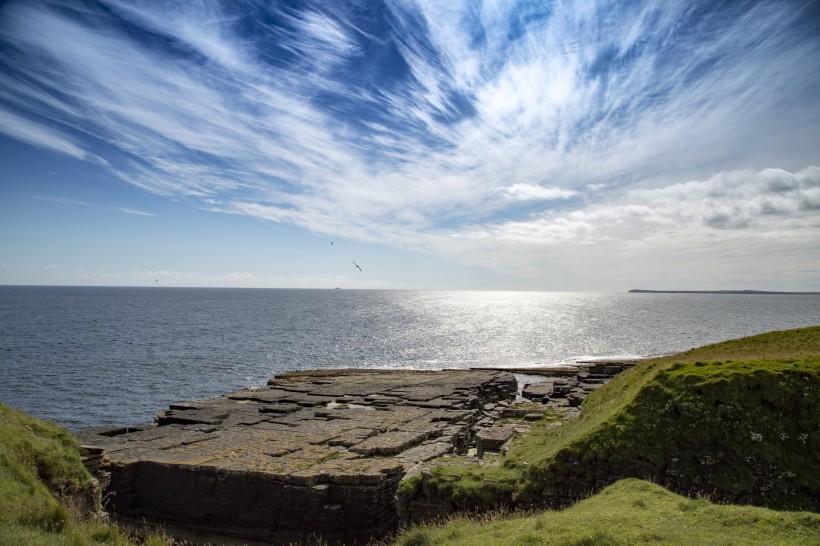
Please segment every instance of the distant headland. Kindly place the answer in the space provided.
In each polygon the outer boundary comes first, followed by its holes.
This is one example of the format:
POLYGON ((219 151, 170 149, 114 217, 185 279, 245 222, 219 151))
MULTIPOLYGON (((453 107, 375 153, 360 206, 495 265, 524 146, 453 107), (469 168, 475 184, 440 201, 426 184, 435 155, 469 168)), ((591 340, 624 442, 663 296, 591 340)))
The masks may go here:
POLYGON ((659 290, 631 289, 628 293, 655 293, 700 294, 728 294, 751 295, 820 295, 820 292, 798 292, 776 291, 744 290, 659 290))

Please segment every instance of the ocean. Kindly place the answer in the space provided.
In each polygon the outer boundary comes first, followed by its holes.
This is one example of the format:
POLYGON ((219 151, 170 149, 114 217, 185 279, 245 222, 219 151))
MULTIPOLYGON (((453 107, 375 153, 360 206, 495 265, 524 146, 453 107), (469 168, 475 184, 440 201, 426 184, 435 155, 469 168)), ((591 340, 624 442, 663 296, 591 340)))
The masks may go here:
POLYGON ((597 357, 637 357, 672 353, 715 342, 765 332, 820 324, 820 296, 454 291, 326 290, 0 286, 0 402, 75 430, 106 425, 135 425, 148 423, 170 403, 211 397, 248 387, 264 385, 275 374, 290 370, 326 368, 403 368, 426 369, 550 365, 597 357))

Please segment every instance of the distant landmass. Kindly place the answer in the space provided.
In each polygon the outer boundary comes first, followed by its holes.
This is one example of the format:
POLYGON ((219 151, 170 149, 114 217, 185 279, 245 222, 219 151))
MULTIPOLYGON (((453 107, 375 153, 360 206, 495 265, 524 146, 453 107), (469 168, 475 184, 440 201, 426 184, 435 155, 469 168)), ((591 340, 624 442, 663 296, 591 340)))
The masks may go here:
POLYGON ((775 291, 745 290, 657 290, 633 289, 628 291, 631 293, 672 293, 695 294, 725 294, 756 295, 763 295, 767 294, 774 295, 820 295, 820 292, 797 292, 775 291))

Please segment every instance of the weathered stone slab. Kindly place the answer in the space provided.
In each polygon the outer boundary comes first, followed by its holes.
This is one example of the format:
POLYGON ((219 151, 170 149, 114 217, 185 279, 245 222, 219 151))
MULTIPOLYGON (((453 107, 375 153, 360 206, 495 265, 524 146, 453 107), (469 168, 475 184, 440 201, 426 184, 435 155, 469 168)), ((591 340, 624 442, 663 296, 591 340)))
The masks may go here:
MULTIPOLYGON (((246 400, 264 403, 280 403, 286 400, 295 393, 272 387, 266 387, 264 388, 253 388, 229 394, 226 397, 233 400, 246 400)), ((174 409, 174 405, 170 405, 171 409, 174 409)))
POLYGON ((508 407, 501 410, 501 418, 523 418, 531 411, 527 408, 508 407))
POLYGON ((272 413, 281 415, 286 414, 293 413, 302 409, 302 406, 285 402, 278 403, 267 404, 258 408, 259 413, 272 413))
POLYGON ((423 443, 404 452, 397 458, 400 462, 407 467, 412 466, 420 462, 424 462, 429 461, 450 453, 454 452, 454 447, 452 443, 448 441, 434 441, 423 443))
POLYGON ((525 386, 522 390, 522 397, 532 400, 542 400, 543 398, 551 396, 553 392, 553 383, 548 381, 533 383, 525 386))
POLYGON ((502 445, 508 441, 515 433, 515 429, 510 427, 492 427, 483 429, 477 432, 476 437, 476 444, 477 454, 480 459, 486 451, 499 451, 502 445))
POLYGON ((419 444, 427 438, 426 432, 414 432, 394 431, 377 435, 369 438, 362 442, 351 447, 351 451, 362 454, 369 457, 374 456, 394 455, 399 453, 419 444))
POLYGON ((129 429, 88 431, 80 434, 84 442, 104 449, 108 462, 110 507, 119 521, 158 523, 186 540, 230 544, 279 544, 308 542, 318 535, 329 544, 362 544, 397 528, 395 498, 401 478, 410 467, 452 451, 466 451, 472 440, 471 426, 480 418, 484 406, 513 398, 517 389, 513 375, 498 370, 396 371, 326 370, 283 374, 269 381, 266 387, 237 392, 215 399, 174 404, 156 417, 156 426, 129 429))
POLYGON ((346 431, 343 435, 333 438, 328 441, 328 445, 335 446, 352 447, 379 433, 372 429, 360 428, 362 429, 357 428, 346 431))

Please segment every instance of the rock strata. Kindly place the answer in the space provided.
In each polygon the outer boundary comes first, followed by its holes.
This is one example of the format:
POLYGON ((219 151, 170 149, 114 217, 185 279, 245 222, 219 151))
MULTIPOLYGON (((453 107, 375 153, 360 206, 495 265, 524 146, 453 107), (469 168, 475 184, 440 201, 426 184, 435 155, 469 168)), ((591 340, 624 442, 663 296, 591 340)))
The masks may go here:
MULTIPOLYGON (((450 466, 464 466, 466 474, 472 466, 498 465, 500 460, 488 461, 484 456, 487 451, 506 453, 510 442, 516 433, 526 433, 534 421, 540 421, 548 411, 560 419, 549 426, 561 426, 564 421, 576 418, 580 413, 580 405, 589 393, 599 388, 620 372, 637 364, 636 360, 601 360, 584 362, 556 367, 506 369, 517 374, 518 378, 523 383, 520 393, 522 398, 513 404, 487 404, 483 409, 483 418, 476 423, 475 453, 464 457, 450 457, 446 464, 450 466)), ((402 524, 423 523, 443 519, 461 510, 474 510, 505 506, 508 500, 501 495, 493 501, 480 500, 481 505, 466 501, 456 502, 447 487, 440 484, 441 478, 434 475, 432 471, 438 461, 433 461, 420 469, 416 486, 403 490, 399 496, 398 508, 402 524)))
POLYGON ((451 500, 429 488, 425 477, 441 456, 458 456, 467 464, 489 464, 486 452, 504 452, 515 434, 525 431, 551 407, 565 418, 573 418, 586 395, 633 362, 592 362, 558 368, 490 369, 430 371, 369 370, 327 370, 290 372, 276 376, 264 387, 239 391, 213 399, 172 404, 148 426, 94 429, 78 434, 86 446, 86 465, 105 480, 107 508, 119 523, 136 526, 160 524, 171 536, 195 544, 364 544, 392 533, 400 525, 445 516, 457 509, 451 500), (419 489, 399 494, 399 482, 409 476, 421 477, 419 489), (521 403, 515 403, 518 386, 515 373, 530 383, 523 385, 521 403))
MULTIPOLYGON (((394 531, 398 524, 396 496, 400 479, 426 462, 449 453, 465 453, 476 444, 477 429, 482 450, 495 449, 513 433, 507 429, 494 431, 486 409, 514 399, 517 385, 513 374, 497 370, 409 371, 329 370, 281 374, 262 388, 245 390, 209 400, 175 404, 157 416, 154 426, 90 430, 79 435, 85 443, 105 450, 104 470, 110 474, 108 509, 123 523, 161 524, 171 534, 184 540, 222 544, 277 544, 323 542, 331 544, 361 544, 394 531)), ((94 464, 99 466, 99 451, 94 451, 94 464)))
POLYGON ((610 379, 625 369, 634 366, 637 361, 615 361, 604 360, 600 361, 585 361, 579 362, 573 367, 566 366, 558 369, 550 368, 527 370, 528 375, 536 374, 542 376, 542 380, 523 385, 521 396, 533 401, 555 406, 567 405, 574 407, 579 406, 587 394, 601 387, 610 379))

